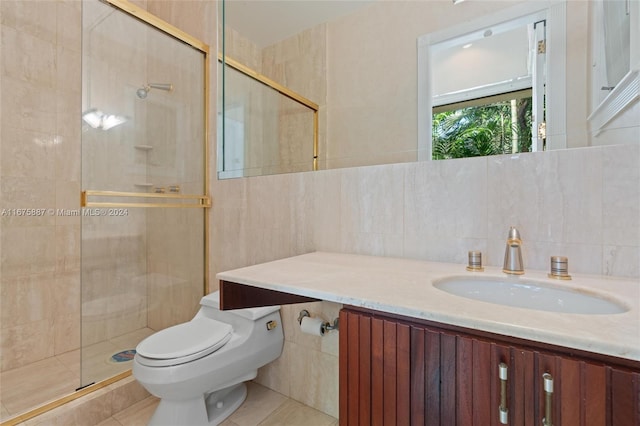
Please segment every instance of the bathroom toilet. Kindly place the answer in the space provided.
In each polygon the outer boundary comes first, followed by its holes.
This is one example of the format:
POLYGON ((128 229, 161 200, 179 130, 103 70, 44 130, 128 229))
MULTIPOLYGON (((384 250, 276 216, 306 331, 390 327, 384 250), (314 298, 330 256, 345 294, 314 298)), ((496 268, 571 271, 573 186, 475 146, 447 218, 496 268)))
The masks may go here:
POLYGON ((161 400, 148 425, 218 425, 241 405, 247 394, 245 382, 256 377, 258 368, 278 358, 282 352, 284 338, 279 310, 280 306, 273 306, 223 311, 219 310, 219 292, 214 292, 202 298, 199 311, 191 321, 162 330, 146 338, 137 346, 133 364, 133 375, 149 392, 161 400))

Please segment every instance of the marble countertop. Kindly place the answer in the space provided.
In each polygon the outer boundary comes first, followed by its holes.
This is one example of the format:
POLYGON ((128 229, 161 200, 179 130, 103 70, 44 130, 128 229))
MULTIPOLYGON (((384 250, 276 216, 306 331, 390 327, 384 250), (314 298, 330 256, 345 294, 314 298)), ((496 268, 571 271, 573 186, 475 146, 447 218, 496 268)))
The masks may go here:
POLYGON ((630 308, 624 313, 600 315, 570 314, 542 311, 494 304, 453 295, 432 286, 439 279, 452 276, 506 277, 499 267, 485 267, 485 272, 467 272, 464 265, 393 258, 335 253, 316 252, 219 273, 217 279, 386 312, 480 330, 640 361, 640 284, 637 280, 588 275, 572 274, 572 281, 549 279, 546 271, 525 270, 525 274, 519 277, 513 276, 514 280, 534 280, 551 286, 566 287, 583 292, 597 294, 630 308))

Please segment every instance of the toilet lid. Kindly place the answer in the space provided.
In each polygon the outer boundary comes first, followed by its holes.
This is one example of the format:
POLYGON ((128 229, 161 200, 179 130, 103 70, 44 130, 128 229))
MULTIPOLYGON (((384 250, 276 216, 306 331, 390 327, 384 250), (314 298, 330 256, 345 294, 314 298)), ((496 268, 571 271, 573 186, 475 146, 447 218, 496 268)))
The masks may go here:
POLYGON ((170 327, 160 331, 144 339, 136 348, 137 354, 143 357, 158 360, 173 360, 194 355, 204 356, 213 352, 223 346, 231 337, 233 329, 231 325, 207 318, 195 318, 189 322, 170 327))

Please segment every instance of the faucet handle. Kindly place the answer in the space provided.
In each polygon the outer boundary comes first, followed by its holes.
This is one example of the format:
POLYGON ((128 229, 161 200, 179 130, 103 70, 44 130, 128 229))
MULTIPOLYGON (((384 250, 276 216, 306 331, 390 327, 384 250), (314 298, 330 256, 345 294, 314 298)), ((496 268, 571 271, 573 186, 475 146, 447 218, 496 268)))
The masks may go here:
POLYGON ((465 268, 469 271, 476 272, 480 272, 484 271, 484 267, 482 265, 482 255, 481 251, 468 251, 468 266, 465 268))

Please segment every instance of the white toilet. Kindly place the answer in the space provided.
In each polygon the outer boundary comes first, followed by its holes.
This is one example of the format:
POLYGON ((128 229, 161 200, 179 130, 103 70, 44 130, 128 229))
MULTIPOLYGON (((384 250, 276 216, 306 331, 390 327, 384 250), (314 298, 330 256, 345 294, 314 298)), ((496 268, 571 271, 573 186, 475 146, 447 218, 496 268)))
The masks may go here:
POLYGON ((258 368, 278 358, 282 351, 284 339, 278 305, 274 306, 223 311, 219 310, 219 291, 201 298, 200 309, 191 321, 162 330, 146 338, 137 346, 133 364, 133 375, 150 393, 161 399, 149 425, 218 425, 241 405, 247 394, 245 382, 256 377, 258 368))

